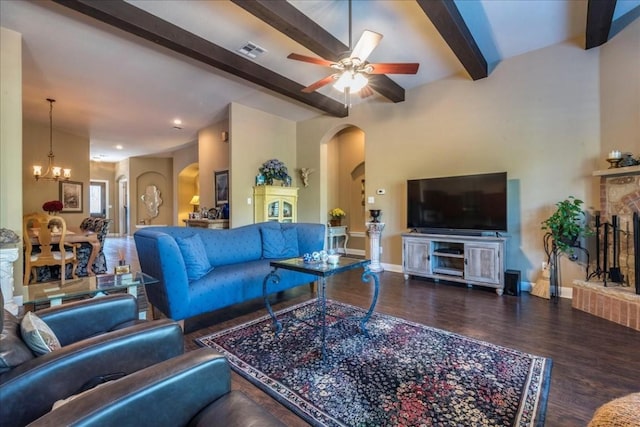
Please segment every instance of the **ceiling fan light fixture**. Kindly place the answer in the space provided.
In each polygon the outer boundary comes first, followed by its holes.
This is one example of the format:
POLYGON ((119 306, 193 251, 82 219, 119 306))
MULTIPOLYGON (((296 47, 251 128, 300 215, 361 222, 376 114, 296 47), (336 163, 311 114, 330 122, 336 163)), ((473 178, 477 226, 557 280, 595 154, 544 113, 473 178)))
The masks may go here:
POLYGON ((368 83, 368 78, 363 75, 363 74, 359 72, 354 74, 352 81, 351 87, 351 91, 352 93, 356 93, 358 92, 365 87, 368 83))
POLYGON ((334 84, 334 88, 342 92, 349 88, 350 93, 357 93, 368 84, 368 79, 361 73, 348 70, 342 74, 334 84))

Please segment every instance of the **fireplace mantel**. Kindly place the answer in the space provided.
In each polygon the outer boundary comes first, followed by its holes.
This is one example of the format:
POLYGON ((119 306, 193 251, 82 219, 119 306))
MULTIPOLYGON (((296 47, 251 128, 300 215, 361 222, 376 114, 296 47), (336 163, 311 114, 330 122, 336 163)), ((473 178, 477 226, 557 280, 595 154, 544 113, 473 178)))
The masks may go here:
POLYGON ((593 172, 593 176, 610 176, 631 175, 635 175, 640 174, 640 165, 635 166, 629 166, 625 167, 613 168, 602 170, 600 170, 593 172))

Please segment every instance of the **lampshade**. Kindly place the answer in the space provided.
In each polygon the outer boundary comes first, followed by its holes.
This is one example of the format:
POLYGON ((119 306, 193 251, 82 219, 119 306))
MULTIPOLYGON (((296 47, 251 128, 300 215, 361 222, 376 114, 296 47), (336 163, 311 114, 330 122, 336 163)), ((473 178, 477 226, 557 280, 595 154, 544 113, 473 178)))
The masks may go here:
POLYGON ((194 195, 189 203, 191 205, 199 205, 199 195, 194 195))

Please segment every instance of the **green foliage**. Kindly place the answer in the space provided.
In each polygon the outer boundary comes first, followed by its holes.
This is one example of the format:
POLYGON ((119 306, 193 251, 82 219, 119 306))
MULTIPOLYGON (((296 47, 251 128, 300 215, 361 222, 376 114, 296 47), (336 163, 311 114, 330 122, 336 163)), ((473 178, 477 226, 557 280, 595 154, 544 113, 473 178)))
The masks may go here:
POLYGON ((548 218, 542 222, 541 230, 546 230, 552 237, 556 246, 561 252, 572 253, 572 248, 576 240, 580 237, 591 235, 591 231, 588 226, 584 224, 584 213, 581 207, 584 202, 570 195, 567 199, 556 203, 557 210, 548 218))

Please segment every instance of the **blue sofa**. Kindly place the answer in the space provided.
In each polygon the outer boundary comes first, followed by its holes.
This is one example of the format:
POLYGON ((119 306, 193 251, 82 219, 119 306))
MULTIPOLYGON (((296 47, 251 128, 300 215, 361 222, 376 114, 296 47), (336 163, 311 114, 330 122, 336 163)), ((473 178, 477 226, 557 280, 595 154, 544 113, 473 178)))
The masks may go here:
MULTIPOLYGON (((324 249, 325 239, 325 224, 264 222, 226 230, 185 227, 149 227, 136 231, 134 237, 142 271, 158 279, 160 283, 146 286, 149 303, 174 320, 181 320, 229 306, 262 296, 263 279, 271 270, 269 264, 271 260, 289 258, 324 249)), ((269 292, 277 292, 316 281, 316 276, 294 271, 279 270, 280 283, 269 285, 269 292)))

